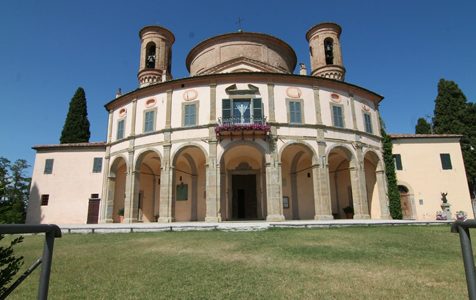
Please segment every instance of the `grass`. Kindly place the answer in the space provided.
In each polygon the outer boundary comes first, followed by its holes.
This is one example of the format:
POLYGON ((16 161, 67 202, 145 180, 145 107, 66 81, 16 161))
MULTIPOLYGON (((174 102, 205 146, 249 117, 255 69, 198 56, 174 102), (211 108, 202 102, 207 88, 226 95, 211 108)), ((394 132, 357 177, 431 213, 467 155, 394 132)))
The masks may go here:
MULTIPOLYGON (((50 285, 50 299, 398 299, 459 299, 468 298, 458 234, 451 234, 449 226, 418 227, 409 226, 387 227, 320 229, 276 229, 258 232, 172 232, 154 233, 66 235, 56 241, 50 285)), ((43 236, 26 236, 24 242, 16 247, 16 254, 25 256, 25 269, 42 252, 43 236)), ((35 299, 37 291, 39 270, 12 294, 11 299, 35 299)))

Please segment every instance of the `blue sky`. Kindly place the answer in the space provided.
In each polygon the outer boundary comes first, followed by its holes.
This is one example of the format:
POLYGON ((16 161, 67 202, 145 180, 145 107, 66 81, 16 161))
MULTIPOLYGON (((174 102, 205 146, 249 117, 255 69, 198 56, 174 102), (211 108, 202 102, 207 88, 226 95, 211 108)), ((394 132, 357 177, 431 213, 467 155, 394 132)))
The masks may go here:
POLYGON ((267 1, 33 1, 0 0, 0 101, 2 108, 0 131, 0 155, 12 160, 23 158, 34 164, 33 144, 58 144, 70 100, 79 85, 86 90, 92 141, 103 141, 106 137, 107 115, 103 105, 110 101, 119 87, 125 92, 136 89, 139 58, 139 45, 138 30, 147 25, 161 25, 172 31, 177 39, 173 47, 172 75, 176 78, 187 77, 185 58, 191 48, 204 39, 220 34, 237 31, 237 18, 243 18, 242 26, 245 31, 268 33, 282 39, 293 47, 300 62, 309 66, 308 45, 304 34, 314 25, 328 20, 342 25, 341 42, 347 82, 367 88, 384 96, 380 109, 389 133, 413 133, 417 118, 432 115, 439 78, 455 80, 471 102, 476 100, 476 27, 476 1, 267 1))

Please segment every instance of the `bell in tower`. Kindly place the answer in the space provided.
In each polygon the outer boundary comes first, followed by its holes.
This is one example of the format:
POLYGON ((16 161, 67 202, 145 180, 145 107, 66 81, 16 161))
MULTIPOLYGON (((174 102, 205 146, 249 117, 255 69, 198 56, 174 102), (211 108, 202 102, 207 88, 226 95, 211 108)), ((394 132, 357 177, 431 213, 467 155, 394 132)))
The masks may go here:
POLYGON ((172 44, 174 43, 175 39, 174 35, 167 29, 159 26, 146 26, 138 33, 141 40, 141 47, 140 66, 138 76, 140 87, 143 87, 172 79, 171 72, 171 58, 172 44))
POLYGON ((311 70, 311 75, 321 77, 334 79, 343 81, 345 76, 345 69, 343 65, 340 44, 341 27, 334 23, 322 23, 313 27, 307 32, 306 37, 309 43, 310 48, 311 70))

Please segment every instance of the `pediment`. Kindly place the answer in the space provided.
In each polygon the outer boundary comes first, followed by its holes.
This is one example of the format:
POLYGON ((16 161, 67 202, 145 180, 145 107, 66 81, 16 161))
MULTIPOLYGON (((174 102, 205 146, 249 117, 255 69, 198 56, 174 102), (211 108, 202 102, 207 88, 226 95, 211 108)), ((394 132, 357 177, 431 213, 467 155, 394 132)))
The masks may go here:
POLYGON ((283 68, 275 67, 265 63, 244 57, 239 57, 227 61, 215 66, 215 67, 201 71, 200 75, 208 74, 223 73, 253 72, 258 72, 281 73, 287 73, 283 68))

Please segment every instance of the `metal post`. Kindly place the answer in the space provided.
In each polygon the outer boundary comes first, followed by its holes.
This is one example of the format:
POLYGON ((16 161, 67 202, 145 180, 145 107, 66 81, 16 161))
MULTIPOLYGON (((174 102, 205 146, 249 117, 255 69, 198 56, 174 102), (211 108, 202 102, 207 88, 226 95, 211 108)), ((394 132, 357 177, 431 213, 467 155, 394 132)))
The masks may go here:
POLYGON ((475 270, 473 254, 469 229, 461 227, 462 226, 457 226, 458 231, 459 233, 462 252, 465 271, 468 291, 469 299, 476 299, 476 272, 475 270))
POLYGON ((43 255, 42 260, 42 267, 41 271, 39 287, 38 292, 38 299, 45 300, 48 298, 49 279, 50 275, 52 260, 53 251, 55 235, 53 231, 49 231, 45 233, 45 239, 43 255))

